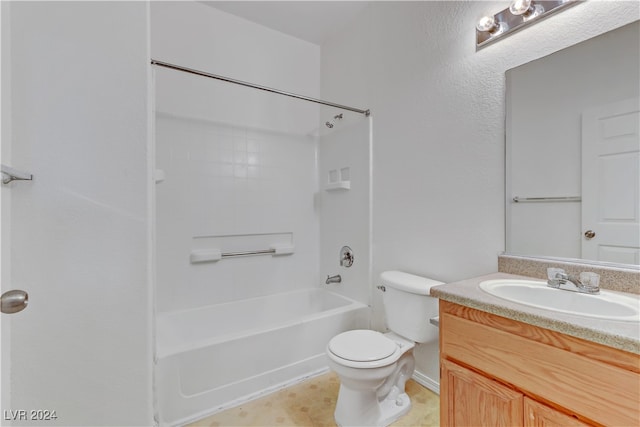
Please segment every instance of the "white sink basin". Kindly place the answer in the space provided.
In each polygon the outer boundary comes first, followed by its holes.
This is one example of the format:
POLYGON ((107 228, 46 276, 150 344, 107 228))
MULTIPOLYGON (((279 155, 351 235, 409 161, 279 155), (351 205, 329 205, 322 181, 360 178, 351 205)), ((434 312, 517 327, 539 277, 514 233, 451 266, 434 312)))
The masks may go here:
POLYGON ((481 290, 497 297, 514 302, 543 309, 594 318, 598 318, 621 321, 640 322, 640 299, 608 291, 603 290, 597 295, 593 295, 569 291, 548 287, 546 282, 531 280, 503 279, 483 281, 479 285, 481 290))

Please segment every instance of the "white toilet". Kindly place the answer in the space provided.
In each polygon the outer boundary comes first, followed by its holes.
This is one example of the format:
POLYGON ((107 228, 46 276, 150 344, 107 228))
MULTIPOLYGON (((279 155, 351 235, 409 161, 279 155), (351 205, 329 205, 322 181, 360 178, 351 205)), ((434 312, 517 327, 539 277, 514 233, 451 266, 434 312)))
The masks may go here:
POLYGON ((354 330, 341 333, 330 340, 326 350, 330 368, 338 374, 341 383, 334 417, 338 426, 387 426, 406 414, 410 410, 411 402, 405 391, 405 383, 413 374, 415 362, 412 351, 416 343, 423 343, 438 340, 438 329, 429 323, 429 319, 438 315, 438 300, 429 296, 430 288, 443 283, 429 279, 398 271, 389 271, 381 273, 383 300, 390 332, 385 334, 369 330, 354 330))

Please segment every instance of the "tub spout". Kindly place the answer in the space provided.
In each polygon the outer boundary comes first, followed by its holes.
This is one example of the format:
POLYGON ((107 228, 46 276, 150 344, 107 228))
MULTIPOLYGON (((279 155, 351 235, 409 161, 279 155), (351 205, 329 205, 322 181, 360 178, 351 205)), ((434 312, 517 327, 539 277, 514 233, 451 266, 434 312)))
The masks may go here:
POLYGON ((341 276, 339 275, 330 276, 328 275, 326 280, 325 283, 326 284, 337 283, 341 283, 341 276))

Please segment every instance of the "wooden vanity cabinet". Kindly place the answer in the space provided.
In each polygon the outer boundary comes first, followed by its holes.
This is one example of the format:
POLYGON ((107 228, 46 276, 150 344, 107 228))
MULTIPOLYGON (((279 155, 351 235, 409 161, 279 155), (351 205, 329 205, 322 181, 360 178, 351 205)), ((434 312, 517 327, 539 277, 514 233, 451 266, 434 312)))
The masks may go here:
POLYGON ((440 300, 440 328, 441 382, 440 386, 441 426, 577 426, 600 425, 623 426, 640 426, 640 356, 477 310, 440 300))

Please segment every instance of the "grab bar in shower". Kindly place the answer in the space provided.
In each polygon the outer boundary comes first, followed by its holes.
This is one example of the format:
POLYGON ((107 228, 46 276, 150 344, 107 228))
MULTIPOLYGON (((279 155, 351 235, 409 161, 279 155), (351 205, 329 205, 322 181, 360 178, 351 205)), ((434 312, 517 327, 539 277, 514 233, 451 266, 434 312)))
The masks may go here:
POLYGON ((249 251, 222 252, 218 249, 214 249, 197 251, 192 251, 190 255, 190 263, 214 262, 226 258, 260 255, 286 255, 293 254, 294 250, 294 245, 273 245, 270 249, 249 251))
POLYGON ((275 254, 277 250, 273 249, 268 249, 268 250, 246 251, 233 252, 229 252, 221 253, 221 258, 234 257, 251 256, 256 255, 271 254, 275 254))
POLYGON ((536 202, 580 202, 582 197, 578 196, 554 197, 520 197, 516 196, 511 200, 515 203, 536 202))

